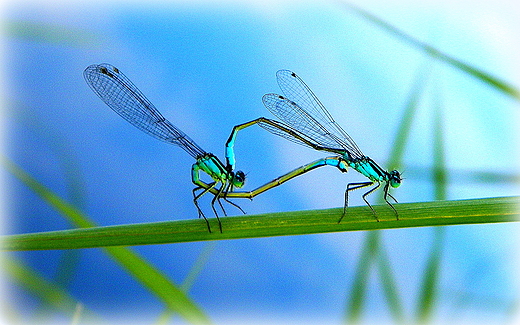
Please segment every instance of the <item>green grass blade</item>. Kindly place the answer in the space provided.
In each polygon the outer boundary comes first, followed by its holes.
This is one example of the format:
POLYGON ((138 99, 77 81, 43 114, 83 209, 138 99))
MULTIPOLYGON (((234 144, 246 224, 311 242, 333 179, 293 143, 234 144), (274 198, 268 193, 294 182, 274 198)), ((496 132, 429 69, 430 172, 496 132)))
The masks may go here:
POLYGON ((445 155, 443 122, 442 113, 441 95, 437 94, 435 97, 436 102, 434 104, 434 130, 433 153, 433 173, 434 195, 436 200, 446 200, 447 182, 447 170, 445 162, 445 155))
MULTIPOLYGON (((208 233, 203 220, 196 219, 99 227, 13 235, 1 237, 0 248, 4 250, 33 250, 68 249, 174 243, 213 240, 251 238, 322 233, 348 231, 389 229, 414 227, 493 223, 517 221, 519 197, 501 197, 481 199, 394 204, 399 213, 400 220, 395 220, 395 214, 385 205, 373 205, 374 209, 381 221, 375 221, 372 212, 366 206, 349 207, 348 216, 339 225, 337 222, 344 208, 274 213, 269 214, 220 218, 224 229, 223 233, 208 233)), ((210 222, 216 225, 217 220, 211 217, 210 222)))
MULTIPOLYGON (((398 169, 401 167, 407 140, 409 136, 413 118, 417 109, 422 91, 429 75, 429 62, 426 62, 418 72, 416 76, 405 106, 405 110, 400 122, 398 130, 392 146, 392 151, 390 155, 389 169, 398 169)), ((374 257, 377 259, 376 267, 377 265, 381 282, 388 306, 394 320, 400 324, 403 320, 403 309, 401 305, 395 282, 384 247, 376 247, 380 253, 374 257)), ((366 276, 359 269, 356 273, 354 282, 360 287, 353 286, 355 291, 352 296, 366 294, 366 287, 368 283, 360 280, 366 276)), ((365 240, 365 245, 372 245, 372 239, 368 237, 365 240)), ((360 264, 366 259, 371 258, 370 256, 361 255, 360 264)), ((380 245, 380 241, 376 241, 374 245, 380 245)), ((369 252, 365 248, 363 252, 369 252)), ((357 314, 356 318, 360 318, 357 314)))
POLYGON ((517 88, 502 80, 486 72, 469 65, 457 59, 446 54, 432 46, 424 42, 418 40, 380 18, 360 8, 348 3, 341 2, 342 5, 347 7, 374 24, 405 42, 423 51, 432 57, 470 75, 501 92, 518 100, 520 100, 520 92, 517 88))
MULTIPOLYGON (((81 208, 84 204, 85 198, 84 183, 81 170, 75 155, 67 140, 63 138, 55 128, 46 127, 44 120, 36 114, 29 108, 19 102, 6 102, 6 112, 10 118, 22 124, 25 130, 29 132, 38 139, 41 144, 46 147, 49 155, 55 156, 58 162, 57 168, 61 169, 68 200, 77 207, 81 208)), ((75 276, 82 252, 79 250, 70 250, 68 251, 63 251, 59 261, 56 266, 53 281, 59 286, 64 289, 68 286, 75 276)))
POLYGON ((397 286, 394 277, 390 264, 389 258, 383 248, 385 246, 381 246, 377 260, 378 271, 380 275, 381 284, 386 298, 387 303, 393 319, 395 324, 404 324, 404 313, 402 304, 397 290, 397 286))
MULTIPOLYGON (((207 242, 203 248, 196 261, 195 261, 188 274, 185 278, 180 286, 180 289, 187 294, 195 282, 198 276, 205 266, 207 262, 211 256, 216 247, 218 242, 213 241, 211 242, 207 242)), ((163 311, 155 323, 157 325, 168 324, 171 322, 171 318, 176 314, 172 311, 167 309, 168 310, 163 311)))
POLYGON ((61 214, 70 222, 78 227, 83 228, 92 227, 96 226, 95 223, 86 218, 75 206, 69 204, 44 186, 27 173, 10 161, 5 158, 1 161, 7 169, 18 179, 22 182, 51 206, 57 210, 61 214))
POLYGON ((81 257, 81 251, 73 250, 68 251, 64 251, 58 262, 55 273, 53 277, 57 285, 65 289, 74 279, 77 274, 77 270, 80 263, 81 257))
POLYGON ((131 250, 124 247, 107 247, 103 248, 124 268, 137 279, 138 279, 158 297, 171 309, 177 313, 186 320, 192 323, 199 324, 208 324, 209 320, 207 317, 185 293, 174 284, 161 272, 131 250))
POLYGON ((77 304, 75 310, 70 324, 73 325, 78 325, 83 318, 84 320, 84 306, 81 304, 77 304))
MULTIPOLYGON (((75 310, 79 302, 72 297, 53 282, 48 281, 42 277, 36 272, 13 257, 9 256, 2 259, 2 267, 5 273, 6 274, 24 288, 38 298, 44 303, 54 309, 59 311, 72 318, 75 310)), ((89 310, 86 314, 90 317, 94 316, 89 310)))
POLYGON ((4 31, 6 36, 28 41, 58 45, 77 47, 87 47, 90 49, 101 46, 101 39, 91 32, 77 28, 73 28, 69 26, 56 25, 30 22, 28 21, 8 21, 4 23, 4 31))
MULTIPOLYGON (((450 168, 449 173, 457 176, 457 184, 468 186, 483 186, 491 184, 494 185, 515 185, 520 184, 520 174, 513 172, 515 171, 506 172, 494 171, 476 170, 472 170, 465 168, 450 168)), ((414 179, 422 181, 431 181, 432 168, 431 167, 414 166, 407 163, 405 173, 415 174, 414 179)))
POLYGON ((207 242, 202 251, 195 262, 190 271, 182 283, 180 287, 184 292, 188 292, 194 284, 196 279, 205 266, 211 256, 217 245, 217 242, 207 242))
MULTIPOLYGON (((95 246, 98 247, 104 247, 107 254, 121 265, 141 283, 166 304, 171 309, 178 313, 185 319, 193 323, 209 323, 207 316, 182 291, 161 272, 147 262, 134 252, 127 248, 123 247, 105 247, 103 246, 121 246, 119 245, 102 245, 95 246)), ((101 229, 96 227, 95 223, 89 219, 81 212, 72 205, 66 202, 37 181, 13 163, 4 158, 4 164, 13 175, 19 179, 41 197, 46 202, 54 208, 69 220, 81 228, 71 230, 101 229)))
MULTIPOLYGON (((435 305, 438 289, 439 271, 441 267, 442 250, 444 242, 446 228, 442 227, 434 229, 434 238, 431 252, 426 265, 418 300, 416 318, 418 323, 427 323, 431 319, 435 305)), ((447 173, 445 162, 444 134, 443 129, 441 96, 439 92, 435 97, 434 110, 433 165, 433 171, 432 175, 434 187, 434 195, 436 200, 442 200, 446 199, 447 173)))
POLYGON ((435 228, 433 245, 426 265, 419 295, 416 315, 417 323, 421 324, 426 323, 431 320, 438 292, 438 282, 441 263, 442 252, 442 248, 444 244, 445 233, 446 229, 443 227, 435 228))
POLYGON ((425 46, 424 50, 432 56, 439 60, 444 62, 482 81, 488 85, 516 99, 516 100, 520 100, 520 91, 515 87, 498 78, 493 76, 490 74, 469 65, 448 55, 438 51, 430 46, 425 46))
POLYGON ((397 132, 392 145, 392 150, 390 154, 390 159, 387 167, 390 170, 395 169, 399 169, 402 165, 404 154, 404 152, 411 128, 413 119, 417 110, 422 91, 429 75, 429 62, 426 62, 424 66, 421 68, 416 76, 406 102, 403 116, 401 118, 397 132))
POLYGON ((368 279, 371 267, 374 262, 378 252, 380 236, 380 232, 376 231, 367 234, 363 248, 359 260, 350 296, 347 303, 347 308, 344 320, 346 324, 359 323, 365 301, 368 279))

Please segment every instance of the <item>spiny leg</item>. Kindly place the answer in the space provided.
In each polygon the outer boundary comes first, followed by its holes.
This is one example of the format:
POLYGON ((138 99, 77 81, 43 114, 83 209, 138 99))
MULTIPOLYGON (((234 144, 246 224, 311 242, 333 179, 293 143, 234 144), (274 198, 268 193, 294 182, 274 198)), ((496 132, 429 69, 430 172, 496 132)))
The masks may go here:
POLYGON ((399 203, 398 202, 389 192, 385 193, 387 194, 387 196, 391 197, 394 201, 395 203, 399 203))
POLYGON ((365 202, 369 207, 372 211, 374 215, 375 219, 376 217, 377 222, 379 222, 379 220, 375 211, 368 201, 367 202, 366 196, 367 196, 376 190, 380 187, 380 183, 378 182, 376 186, 364 194, 363 195, 362 197, 365 202))
POLYGON ((384 199, 387 204, 392 208, 396 215, 396 220, 399 220, 399 216, 397 211, 395 208, 387 199, 388 196, 392 198, 396 203, 398 203, 396 199, 388 192, 389 188, 389 183, 386 183, 385 187, 384 188, 384 199))
POLYGON ((219 223, 221 234, 222 232, 222 228, 220 220, 218 216, 214 207, 214 204, 215 200, 217 201, 222 210, 224 214, 224 215, 228 216, 224 208, 220 199, 225 199, 223 200, 240 210, 243 214, 247 214, 245 212, 240 206, 233 202, 227 199, 227 193, 228 193, 233 190, 232 189, 232 185, 231 183, 227 183, 226 185, 223 184, 219 191, 215 196, 212 201, 212 206, 216 216, 219 221, 219 223))
POLYGON ((244 214, 246 214, 246 212, 237 204, 233 202, 228 199, 227 198, 225 193, 224 196, 222 199, 223 199, 229 204, 235 207, 239 210, 244 214))
POLYGON ((223 194, 222 199, 231 205, 235 207, 240 210, 243 214, 246 214, 246 212, 237 204, 227 199, 227 195, 230 191, 234 190, 233 189, 230 183, 229 185, 226 190, 225 190, 223 194))
POLYGON ((348 193, 351 191, 361 188, 369 186, 373 184, 373 182, 363 182, 359 183, 349 183, 345 192, 345 202, 342 216, 341 217, 338 221, 338 223, 340 223, 344 217, 345 217, 348 205, 348 193))
POLYGON ((202 216, 207 224, 208 230, 210 233, 212 232, 210 226, 209 222, 205 215, 201 209, 198 203, 198 201, 202 196, 208 192, 213 188, 216 186, 217 182, 212 182, 209 187, 204 189, 200 194, 196 194, 196 190, 197 191, 204 188, 200 186, 199 186, 193 189, 192 191, 194 199, 193 200, 194 204, 196 207, 198 212, 198 216, 199 218, 202 216))
POLYGON ((197 194, 196 192, 199 190, 205 189, 204 188, 200 186, 196 186, 192 191, 194 205, 196 206, 198 213, 198 218, 200 218, 203 213, 202 212, 199 206, 197 201, 198 199, 202 194, 198 195, 197 194))
POLYGON ((222 199, 231 205, 236 207, 237 208, 245 214, 245 212, 236 204, 228 200, 227 197, 226 198, 228 192, 232 191, 232 184, 228 182, 224 190, 219 192, 216 196, 215 194, 215 198, 217 198, 217 201, 225 216, 227 216, 227 214, 221 201, 219 200, 222 199))
POLYGON ((218 192, 214 197, 211 202, 211 205, 214 213, 218 221, 219 225, 220 232, 222 233, 222 225, 219 217, 214 205, 216 200, 218 202, 220 206, 223 211, 225 216, 227 215, 223 207, 221 201, 220 203, 220 198, 225 189, 227 184, 225 183, 223 183, 218 192))
POLYGON ((198 186, 192 190, 193 195, 194 199, 193 199, 195 206, 196 206, 199 213, 199 219, 201 215, 204 216, 204 214, 200 208, 198 204, 198 200, 216 186, 217 182, 213 182, 207 187, 198 186), (205 189, 199 194, 196 194, 196 190, 197 191, 201 189, 205 189))
POLYGON ((215 194, 215 196, 212 201, 212 204, 214 204, 215 200, 217 201, 224 215, 227 216, 226 210, 225 209, 221 201, 219 200, 222 198, 226 201, 234 205, 234 204, 226 199, 226 196, 228 192, 229 192, 232 185, 231 186, 231 182, 224 182, 222 186, 217 194, 215 194))
POLYGON ((227 217, 227 213, 221 201, 219 200, 222 198, 218 197, 218 195, 223 192, 219 191, 218 193, 220 193, 216 195, 215 196, 212 201, 212 204, 214 204, 215 199, 218 203, 225 217, 226 215, 227 217))
POLYGON ((207 225, 208 230, 211 234, 211 230, 209 222, 200 208, 197 201, 199 196, 196 195, 196 191, 200 189, 202 189, 202 187, 198 187, 192 190, 194 198, 193 202, 197 209, 198 213, 199 220, 202 215, 207 225))
POLYGON ((225 188, 225 190, 220 193, 219 191, 219 195, 217 195, 215 196, 219 198, 217 200, 222 210, 227 217, 227 214, 220 200, 221 198, 229 204, 240 210, 243 214, 246 214, 246 212, 237 204, 227 199, 227 195, 231 190, 232 192, 232 185, 233 184, 229 183, 228 184, 225 188))

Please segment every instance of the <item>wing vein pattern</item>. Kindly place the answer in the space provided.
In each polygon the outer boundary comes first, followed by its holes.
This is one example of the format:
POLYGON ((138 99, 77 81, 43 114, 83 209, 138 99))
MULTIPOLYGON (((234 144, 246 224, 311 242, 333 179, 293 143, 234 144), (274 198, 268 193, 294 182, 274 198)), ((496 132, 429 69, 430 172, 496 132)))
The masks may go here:
MULTIPOLYGON (((298 134, 298 135, 326 151, 347 151, 351 158, 360 158, 364 156, 361 151, 350 136, 338 125, 330 114, 309 87, 305 84, 303 80, 293 72, 288 70, 279 70, 277 73, 277 81, 285 97, 274 93, 264 95, 263 102, 266 107, 270 111, 298 134)), ((261 126, 270 132, 283 137, 297 143, 307 146, 304 142, 285 132, 266 124, 261 124, 261 126)))
POLYGON ((127 121, 142 131, 160 140, 179 146, 195 158, 203 156, 207 153, 182 131, 165 118, 134 84, 121 72, 116 68, 109 64, 90 65, 84 72, 84 76, 87 82, 94 92, 114 111, 127 121))

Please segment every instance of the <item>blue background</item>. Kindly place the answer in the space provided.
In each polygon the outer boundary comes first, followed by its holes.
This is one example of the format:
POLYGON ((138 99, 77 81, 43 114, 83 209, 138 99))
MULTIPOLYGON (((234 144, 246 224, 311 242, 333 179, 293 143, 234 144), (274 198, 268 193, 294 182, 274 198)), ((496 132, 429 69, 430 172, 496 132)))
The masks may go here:
MULTIPOLYGON (((463 73, 427 58, 424 53, 388 34, 336 2, 263 2, 129 3, 108 1, 72 5, 45 3, 8 4, 4 19, 16 26, 39 26, 50 34, 6 33, 5 50, 7 156, 49 188, 76 204, 99 225, 109 225, 197 218, 192 202, 190 168, 194 160, 182 150, 149 137, 118 117, 90 90, 81 73, 90 64, 108 62, 124 72, 171 122, 180 128, 206 150, 224 159, 224 144, 233 126, 261 116, 272 117, 260 100, 264 93, 279 92, 275 77, 277 69, 291 69, 301 76, 366 154, 385 167, 397 128, 416 77, 430 71, 405 153, 403 185, 391 193, 401 202, 433 201, 433 185, 430 174, 433 157, 433 107, 438 100, 443 108, 449 200, 518 195, 518 102, 463 73), (497 173, 507 181, 487 183, 471 176, 483 172, 497 173)), ((366 232, 302 236, 225 241, 214 244, 200 243, 143 246, 134 249, 180 284, 203 249, 214 249, 189 294, 217 324, 243 320, 251 322, 302 322, 339 323, 342 319, 366 232)), ((518 224, 499 224, 447 227, 441 270, 439 304, 435 314, 435 321, 504 322, 512 319, 509 307, 518 303, 517 259, 518 224)), ((519 86, 517 57, 520 37, 513 4, 423 2, 413 5, 405 1, 389 3, 367 2, 361 6, 433 46, 519 86)), ((68 289, 74 297, 109 321, 124 318, 152 322, 165 307, 98 249, 81 249, 78 267, 68 289)), ((364 179, 353 171, 343 175, 333 168, 322 168, 260 195, 252 201, 237 201, 250 214, 342 206, 344 186, 364 179)), ((237 168, 248 173, 246 189, 251 189, 322 155, 254 127, 241 133, 237 142, 237 168)), ((383 240, 407 311, 414 311, 421 278, 434 237, 434 228, 383 231, 383 240)), ((20 233, 67 229, 71 226, 20 182, 6 174, 8 210, 5 233, 20 233)), ((375 271, 369 277, 369 299, 364 318, 367 322, 391 320, 377 275, 375 271)), ((48 278, 52 278, 63 252, 45 251, 13 253, 48 278)), ((37 302, 22 289, 9 286, 14 307, 23 316, 36 309, 37 302)), ((362 205, 361 193, 351 196, 351 205, 362 205)), ((200 205, 209 212, 207 198, 200 205)), ((374 203, 380 194, 369 197, 374 203)))

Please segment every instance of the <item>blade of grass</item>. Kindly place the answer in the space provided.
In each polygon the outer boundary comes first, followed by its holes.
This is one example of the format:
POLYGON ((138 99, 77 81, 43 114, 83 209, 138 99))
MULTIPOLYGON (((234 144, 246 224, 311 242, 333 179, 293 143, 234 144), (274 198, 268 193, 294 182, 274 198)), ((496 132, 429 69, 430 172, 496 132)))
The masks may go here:
POLYGON ((30 175, 13 163, 4 157, 3 156, 1 161, 8 171, 23 183, 66 218, 66 219, 77 227, 81 228, 96 227, 95 223, 86 218, 76 207, 71 204, 69 204, 37 181, 30 175))
POLYGON ((380 18, 354 5, 340 1, 340 4, 352 10, 375 25, 413 46, 423 51, 432 57, 453 67, 483 82, 489 86, 517 100, 520 100, 520 92, 517 88, 502 80, 482 70, 476 68, 442 52, 434 47, 416 39, 394 26, 380 18))
POLYGON ((397 290, 397 287, 391 267, 389 258, 383 245, 379 244, 381 247, 377 256, 377 266, 384 294, 390 311, 395 324, 401 324, 405 323, 404 313, 403 308, 400 297, 397 290))
MULTIPOLYGON (((54 155, 57 159, 63 174, 68 200, 75 206, 81 209, 84 205, 85 201, 85 192, 84 181, 77 157, 69 142, 62 136, 56 128, 48 128, 45 122, 45 118, 36 115, 35 110, 18 103, 9 106, 9 115, 22 123, 26 130, 35 134, 41 144, 46 146, 49 155, 54 155)), ((81 256, 81 250, 72 250, 68 251, 64 251, 57 265, 54 277, 56 284, 65 289, 73 279, 77 271, 81 256)))
POLYGON ((8 117, 14 120, 18 123, 22 124, 23 128, 31 132, 33 136, 37 137, 47 148, 50 154, 54 155, 59 163, 58 167, 62 170, 68 198, 73 205, 81 208, 84 204, 85 196, 84 181, 77 157, 69 142, 58 132, 54 128, 50 128, 45 123, 45 118, 35 113, 35 109, 27 106, 19 102, 8 102, 6 105, 8 117))
MULTIPOLYGON (((134 252, 127 248, 123 247, 104 247, 109 256, 121 265, 141 283, 166 304, 170 308, 178 313, 186 320, 193 323, 208 323, 209 319, 183 292, 160 271, 147 262, 134 252)), ((67 203, 13 163, 4 158, 3 163, 11 173, 30 188, 46 202, 80 228, 71 230, 86 230, 97 225, 72 205, 67 203)), ((95 247, 102 247, 106 245, 99 245, 95 247)))
POLYGON ((347 308, 344 321, 344 324, 359 323, 365 302, 366 292, 367 291, 366 286, 371 267, 375 260, 375 258, 378 252, 380 236, 380 232, 374 231, 367 234, 357 267, 356 274, 349 299, 348 298, 347 308))
MULTIPOLYGON (((434 236, 432 248, 426 265, 421 286, 417 306, 416 317, 417 323, 426 323, 431 320, 436 300, 438 290, 439 272, 441 265, 442 250, 444 243, 445 233, 446 229, 443 227, 439 227, 434 230, 434 236)), ((434 105, 434 112, 433 161, 433 171, 432 175, 434 187, 434 195, 436 200, 446 200, 447 172, 445 162, 444 136, 442 118, 442 108, 440 91, 436 90, 437 92, 434 105)))
POLYGON ((434 194, 436 200, 446 200, 447 172, 445 161, 444 133, 443 124, 441 97, 440 91, 438 91, 435 97, 434 110, 434 130, 433 153, 433 172, 434 194))
MULTIPOLYGON (((24 105, 19 102, 8 102, 6 111, 10 118, 23 125, 25 130, 32 133, 39 141, 43 145, 47 147, 48 154, 56 157, 59 163, 59 167, 62 171, 63 177, 68 199, 75 206, 81 208, 84 204, 85 193, 83 177, 77 161, 76 156, 68 143, 55 128, 46 127, 43 119, 35 114, 33 109, 24 105)), ((63 251, 63 252, 56 266, 53 278, 55 284, 64 289, 70 284, 76 273, 81 254, 80 250, 63 251)))
POLYGON ((207 317, 192 300, 160 271, 151 265, 141 257, 131 250, 124 247, 103 247, 107 252, 132 275, 141 282, 166 304, 170 308, 186 320, 192 323, 199 324, 208 324, 209 320, 207 317))
POLYGON ((38 42, 59 45, 78 47, 83 47, 88 46, 89 49, 101 46, 101 40, 97 35, 85 30, 74 28, 67 26, 37 23, 26 21, 8 21, 4 23, 5 36, 11 37, 32 42, 38 42))
MULTIPOLYGON (((520 175, 513 172, 508 173, 492 171, 474 170, 455 168, 450 168, 450 173, 456 175, 457 175, 457 184, 476 186, 480 186, 483 184, 505 185, 510 184, 514 185, 516 184, 520 184, 520 175)), ((431 180, 431 167, 429 168, 407 165, 406 166, 406 180, 413 178, 420 180, 431 180)))
POLYGON ((389 170, 400 169, 403 161, 404 152, 411 128, 413 119, 417 110, 423 89, 429 75, 430 62, 428 60, 418 71, 417 75, 416 75, 406 102, 404 112, 401 118, 398 129, 391 147, 392 150, 389 156, 390 158, 388 165, 389 170))
MULTIPOLYGON (((373 205, 374 209, 382 222, 376 222, 371 211, 366 206, 356 207, 349 207, 349 219, 337 224, 343 208, 275 213, 269 214, 220 218, 224 229, 223 233, 208 233, 203 220, 196 219, 87 228, 4 236, 0 238, 0 250, 32 250, 67 249, 174 243, 213 240, 251 238, 364 230, 376 230, 414 227, 511 222, 517 221, 519 196, 481 199, 394 204, 399 213, 400 220, 395 220, 395 214, 385 205, 373 205)), ((217 224, 216 218, 211 218, 210 222, 217 224)))
POLYGON ((442 227, 434 229, 434 235, 433 244, 425 269, 420 289, 416 312, 416 323, 421 324, 427 323, 431 320, 438 292, 439 273, 441 264, 442 250, 444 244, 445 232, 446 228, 442 227))
MULTIPOLYGON (((188 293, 195 281, 198 276, 206 264, 215 249, 217 245, 216 241, 212 242, 207 242, 203 248, 197 259, 194 263, 189 272, 180 286, 180 288, 183 292, 188 293)), ((168 310, 163 311, 155 323, 157 325, 165 325, 170 323, 172 318, 175 314, 173 311, 167 309, 168 310)))
POLYGON ((184 280, 180 287, 182 291, 188 292, 193 285, 196 279, 208 261, 211 256, 217 245, 217 242, 208 242, 204 247, 202 251, 195 262, 190 271, 184 280))
MULTIPOLYGON (((50 282, 45 279, 36 272, 13 257, 3 257, 2 264, 3 271, 17 282, 24 288, 40 299, 44 303, 72 318, 78 302, 65 291, 53 282, 50 282)), ((96 318, 98 317, 91 312, 84 309, 86 313, 87 318, 96 318)))
POLYGON ((71 325, 76 325, 80 324, 80 320, 85 317, 83 316, 84 312, 84 306, 81 304, 77 304, 75 309, 71 323, 71 325))
MULTIPOLYGON (((406 103, 404 113, 401 119, 392 147, 389 164, 390 169, 399 169, 401 165, 407 140, 409 136, 413 118, 417 109, 422 90, 429 74, 429 60, 418 70, 406 103)), ((362 255, 359 264, 368 265, 363 261, 373 258, 377 259, 376 265, 379 269, 379 273, 385 296, 393 318, 398 323, 403 322, 403 313, 394 279, 390 267, 390 262, 386 260, 387 256, 383 247, 379 247, 380 240, 375 241, 371 236, 376 236, 369 233, 365 240, 365 248, 363 251, 367 254, 371 251, 367 248, 373 245, 379 246, 375 249, 381 253, 377 255, 362 255)), ((363 280, 368 270, 363 270, 359 267, 355 277, 352 296, 355 297, 354 304, 363 304, 366 293, 367 282, 363 280)), ((347 309, 347 312, 359 312, 360 307, 354 308, 353 306, 347 309)), ((360 317, 360 313, 352 316, 354 321, 358 321, 360 317)), ((345 319, 352 317, 348 315, 345 319)))
MULTIPOLYGON (((390 155, 389 169, 399 169, 401 166, 407 141, 409 137, 413 119, 417 110, 422 91, 428 79, 430 70, 430 62, 428 59, 418 70, 406 104, 404 114, 402 118, 392 146, 392 151, 390 155)), ((384 245, 378 248, 379 253, 376 257, 379 276, 385 297, 394 322, 399 324, 404 322, 404 313, 402 304, 398 292, 397 287, 387 254, 384 245)), ((377 243, 381 246, 381 240, 377 243)), ((381 196, 378 200, 382 201, 381 196)))

